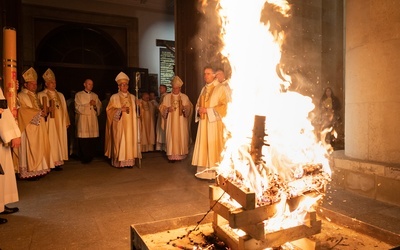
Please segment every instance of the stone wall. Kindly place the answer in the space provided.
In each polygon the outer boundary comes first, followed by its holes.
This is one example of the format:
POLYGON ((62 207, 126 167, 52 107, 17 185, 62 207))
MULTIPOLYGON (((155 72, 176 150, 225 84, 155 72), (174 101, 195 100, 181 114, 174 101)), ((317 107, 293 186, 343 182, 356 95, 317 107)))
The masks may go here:
POLYGON ((334 161, 332 180, 333 185, 335 185, 363 196, 400 206, 399 192, 400 188, 400 164, 390 164, 378 162, 366 161, 345 156, 344 151, 335 151, 333 155, 334 161))

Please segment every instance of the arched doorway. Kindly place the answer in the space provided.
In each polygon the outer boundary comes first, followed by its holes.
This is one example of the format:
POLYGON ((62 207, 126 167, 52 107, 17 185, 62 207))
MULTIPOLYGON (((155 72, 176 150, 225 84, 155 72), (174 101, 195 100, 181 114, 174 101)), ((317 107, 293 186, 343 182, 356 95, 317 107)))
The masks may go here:
POLYGON ((35 67, 38 72, 39 77, 38 82, 42 83, 41 75, 47 68, 51 68, 55 73, 57 80, 57 90, 65 94, 67 99, 71 90, 80 91, 83 87, 83 83, 86 78, 92 78, 95 84, 94 91, 102 98, 106 92, 116 92, 116 87, 114 79, 118 72, 125 69, 127 64, 126 57, 117 42, 107 33, 96 27, 77 24, 66 24, 52 30, 42 39, 36 49, 36 54, 35 67))

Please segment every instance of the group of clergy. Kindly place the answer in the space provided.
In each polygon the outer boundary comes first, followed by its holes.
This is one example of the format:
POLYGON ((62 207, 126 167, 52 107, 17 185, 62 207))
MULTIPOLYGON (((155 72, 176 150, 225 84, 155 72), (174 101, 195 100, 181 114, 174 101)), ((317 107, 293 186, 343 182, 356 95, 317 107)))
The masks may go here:
MULTIPOLYGON (((187 95, 181 92, 181 88, 184 83, 177 75, 171 81, 172 89, 171 93, 166 93, 166 86, 160 86, 161 97, 159 103, 151 100, 148 93, 144 93, 140 99, 136 96, 129 92, 129 77, 124 72, 120 72, 115 79, 119 91, 112 95, 106 107, 101 107, 101 103, 96 94, 92 92, 94 82, 90 79, 86 79, 83 85, 85 89, 77 93, 75 97, 76 128, 80 151, 79 156, 84 163, 91 161, 94 155, 84 151, 93 145, 90 139, 99 137, 99 127, 97 118, 102 108, 106 109, 105 144, 104 153, 111 161, 111 165, 118 168, 125 167, 130 168, 136 165, 136 160, 142 158, 142 152, 157 150, 165 151, 169 161, 173 162, 185 159, 189 153, 190 142, 190 126, 193 115, 199 124, 193 155, 192 164, 198 168, 196 176, 200 178, 215 179, 215 171, 208 171, 216 166, 220 160, 224 142, 222 117, 226 114, 227 104, 229 100, 225 85, 218 80, 218 74, 210 67, 205 69, 204 76, 205 84, 194 107, 187 95)), ((68 158, 67 128, 71 125, 64 95, 56 90, 56 81, 55 74, 51 69, 47 69, 43 76, 46 88, 37 94, 37 72, 31 68, 23 73, 24 87, 18 94, 18 102, 19 106, 17 118, 19 129, 21 133, 21 146, 13 151, 13 158, 15 169, 21 179, 30 178, 39 178, 52 170, 59 170, 68 158)))
MULTIPOLYGON (((36 179, 46 174, 52 169, 61 169, 61 167, 68 158, 67 141, 66 129, 70 124, 66 109, 66 103, 63 94, 55 91, 56 83, 54 73, 49 69, 42 75, 47 88, 37 94, 37 73, 32 67, 23 74, 24 82, 24 87, 18 95, 18 107, 8 107, 0 109, 0 171, 0 210, 1 214, 7 214, 19 211, 18 207, 10 208, 5 205, 19 200, 15 173, 17 173, 21 179, 36 179)), ((8 219, 0 218, 0 224, 6 223, 8 219)), ((0 94, 0 99, 6 100, 1 89, 0 94)), ((19 83, 15 82, 15 92, 19 87, 19 83)))
POLYGON ((106 154, 111 160, 113 167, 132 167, 135 163, 135 158, 141 158, 141 152, 153 151, 156 144, 156 149, 165 151, 169 162, 181 161, 189 155, 190 139, 190 127, 192 116, 199 123, 193 152, 192 165, 197 166, 196 177, 202 179, 215 179, 217 172, 218 165, 221 160, 225 142, 224 134, 225 130, 223 119, 227 112, 227 107, 231 99, 231 90, 222 69, 215 69, 210 66, 206 66, 203 73, 205 84, 200 93, 195 108, 187 95, 181 92, 183 82, 178 75, 171 80, 172 89, 171 93, 166 93, 166 86, 160 86, 160 99, 159 103, 150 100, 149 94, 144 93, 138 101, 135 96, 128 92, 129 78, 124 72, 118 74, 115 80, 118 85, 119 92, 112 96, 107 108, 107 112, 106 139, 106 154), (135 116, 141 117, 137 126, 135 123, 135 116), (154 111, 158 113, 156 122, 152 119, 155 117, 154 111), (137 105, 139 109, 131 109, 137 105))
MULTIPOLYGON (((214 179, 217 173, 216 169, 220 160, 224 145, 224 129, 223 118, 226 114, 227 105, 230 100, 230 90, 222 71, 216 71, 210 67, 204 67, 204 85, 194 108, 187 95, 181 92, 183 82, 177 75, 171 80, 172 92, 167 93, 165 84, 160 86, 160 101, 150 100, 150 95, 145 92, 140 99, 128 92, 130 79, 124 72, 120 72, 115 79, 119 91, 111 96, 106 109, 105 154, 111 161, 111 165, 118 168, 132 168, 138 159, 142 159, 142 152, 157 150, 165 151, 169 162, 184 160, 189 153, 190 141, 190 125, 193 114, 199 124, 193 152, 192 165, 197 166, 196 178, 205 179, 214 179)), ((56 79, 53 71, 49 69, 42 75, 46 88, 37 94, 37 73, 32 67, 23 73, 24 87, 18 94, 18 111, 0 108, 0 213, 17 213, 18 208, 10 208, 5 205, 18 201, 15 173, 22 179, 38 179, 52 170, 62 170, 61 166, 68 160, 68 149, 67 128, 71 125, 64 95, 56 90, 56 79)), ((92 92, 94 82, 87 78, 84 83, 84 90, 77 93, 74 99, 76 135, 80 147, 79 156, 83 163, 92 161, 94 154, 87 149, 93 148, 93 140, 99 137, 98 117, 101 113, 102 105, 96 94, 92 92)), ((0 218, 0 224, 7 222, 7 219, 0 218)), ((0 99, 5 99, 2 91, 0 88, 0 99)))
POLYGON ((65 160, 68 160, 67 136, 67 129, 70 124, 66 103, 64 95, 56 90, 56 79, 53 71, 49 69, 42 75, 46 88, 37 94, 37 73, 32 67, 23 73, 24 87, 18 94, 18 125, 21 132, 21 146, 16 150, 14 150, 14 158, 16 171, 21 179, 30 178, 38 178, 48 173, 51 169, 60 170, 65 160))
POLYGON ((107 117, 105 143, 105 155, 111 159, 112 166, 117 167, 126 167, 130 168, 136 165, 135 159, 142 159, 142 153, 157 150, 164 150, 168 158, 171 162, 183 159, 187 157, 189 150, 189 125, 193 106, 188 97, 180 91, 183 84, 182 80, 176 75, 172 81, 172 93, 165 93, 165 86, 160 86, 161 94, 160 103, 150 100, 150 93, 143 93, 140 99, 128 92, 130 79, 124 72, 120 72, 115 79, 118 86, 118 93, 112 95, 106 109, 107 117))

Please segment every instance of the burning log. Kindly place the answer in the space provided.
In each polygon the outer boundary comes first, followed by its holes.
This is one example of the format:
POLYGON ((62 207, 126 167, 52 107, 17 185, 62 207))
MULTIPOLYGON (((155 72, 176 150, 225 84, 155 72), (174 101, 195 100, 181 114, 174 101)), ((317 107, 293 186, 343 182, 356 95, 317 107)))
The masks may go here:
MULTIPOLYGON (((218 176, 217 179, 218 187, 222 190, 231 195, 232 198, 236 201, 245 209, 254 209, 256 206, 256 200, 255 193, 253 192, 249 192, 240 187, 239 187, 228 180, 222 176, 218 176)), ((210 196, 211 200, 217 200, 217 198, 223 193, 214 190, 213 187, 210 187, 210 196)))
POLYGON ((218 237, 224 240, 231 249, 236 250, 249 250, 269 248, 277 248, 285 243, 294 241, 317 234, 321 232, 321 222, 316 219, 316 212, 310 212, 308 221, 305 224, 277 231, 264 234, 262 231, 264 226, 261 223, 248 227, 246 233, 237 233, 237 230, 233 229, 226 224, 222 224, 217 226, 213 225, 215 233, 218 237), (253 237, 255 235, 261 236, 259 238, 253 237), (249 231, 253 235, 248 234, 249 231))
POLYGON ((268 135, 265 133, 265 116, 258 116, 256 115, 255 117, 253 131, 253 135, 251 145, 251 153, 253 160, 255 164, 259 164, 262 160, 262 147, 269 144, 266 144, 264 138, 264 137, 268 135))
MULTIPOLYGON (((239 228, 251 224, 257 223, 270 218, 276 214, 276 208, 274 205, 268 206, 263 206, 255 207, 255 203, 247 207, 253 207, 246 209, 243 207, 234 207, 229 204, 224 204, 223 202, 219 202, 213 207, 213 211, 221 216, 228 221, 230 226, 234 228, 239 228)), ((211 198, 219 196, 222 192, 223 194, 222 189, 218 186, 210 186, 211 199, 210 201, 212 206, 216 201, 211 198)), ((248 193, 241 195, 232 195, 235 197, 251 196, 251 194, 254 195, 254 193, 248 193)), ((251 204, 248 201, 247 204, 251 204)))
POLYGON ((243 158, 238 161, 227 161, 241 166, 232 166, 228 172, 221 172, 217 178, 216 185, 210 186, 210 206, 214 213, 213 227, 216 235, 224 240, 233 249, 261 249, 269 247, 278 247, 285 243, 299 240, 321 232, 321 221, 316 220, 316 214, 312 207, 321 197, 327 183, 330 179, 329 175, 324 172, 322 164, 316 163, 302 164, 298 163, 290 165, 283 174, 268 169, 265 158, 262 152, 264 146, 269 146, 265 140, 265 117, 256 116, 254 121, 253 134, 251 145, 246 153, 247 147, 243 146, 238 148, 239 154, 243 158), (250 184, 249 179, 254 180, 250 184))
MULTIPOLYGON (((265 221, 272 219, 278 214, 279 207, 278 203, 260 206, 256 205, 255 194, 250 192, 246 192, 232 184, 230 181, 219 176, 219 185, 214 185, 210 186, 210 205, 214 213, 213 229, 218 237, 222 239, 233 249, 262 249, 268 247, 278 247, 285 243, 301 239, 321 232, 321 221, 317 221, 315 211, 306 212, 308 217, 302 224, 271 232, 267 229, 265 221), (222 201, 215 202, 222 195, 227 195, 231 199, 237 201, 238 207, 222 201)), ((306 196, 315 197, 315 193, 310 193, 290 199, 290 205, 294 211, 305 195, 306 196)))
POLYGON ((308 192, 324 192, 326 185, 330 179, 329 175, 324 172, 322 164, 318 163, 309 163, 302 165, 295 163, 291 168, 284 166, 278 166, 287 172, 285 176, 270 169, 266 164, 262 151, 264 146, 269 146, 264 138, 267 134, 265 132, 265 116, 255 116, 253 128, 253 135, 250 148, 243 146, 238 149, 240 160, 235 162, 230 160, 229 163, 233 165, 229 168, 231 172, 222 172, 217 179, 218 186, 227 193, 246 210, 253 209, 258 206, 270 205, 280 201, 284 197, 290 199, 304 194, 308 192), (240 164, 244 166, 237 166, 240 164))

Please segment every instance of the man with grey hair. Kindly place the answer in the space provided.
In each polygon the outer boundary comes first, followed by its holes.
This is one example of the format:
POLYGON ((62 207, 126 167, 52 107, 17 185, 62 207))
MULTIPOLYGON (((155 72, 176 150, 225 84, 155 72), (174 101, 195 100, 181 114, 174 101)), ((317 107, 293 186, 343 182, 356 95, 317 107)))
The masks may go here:
POLYGON ((91 162, 95 155, 96 150, 96 146, 98 142, 99 134, 99 130, 98 117, 100 114, 102 106, 101 102, 98 97, 99 96, 92 91, 94 84, 91 79, 86 79, 83 84, 85 89, 75 94, 75 100, 76 124, 77 135, 78 141, 79 155, 81 162, 85 164, 91 162))

